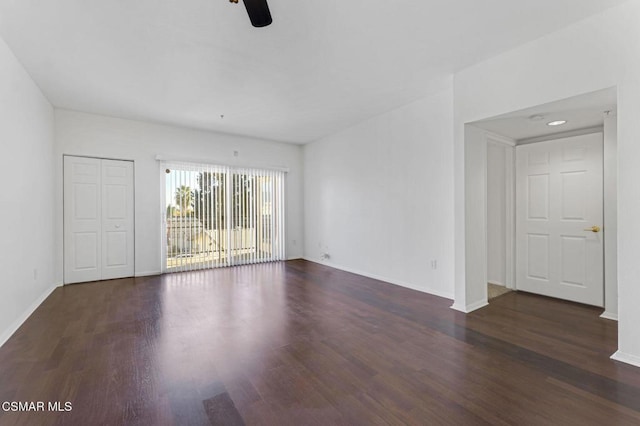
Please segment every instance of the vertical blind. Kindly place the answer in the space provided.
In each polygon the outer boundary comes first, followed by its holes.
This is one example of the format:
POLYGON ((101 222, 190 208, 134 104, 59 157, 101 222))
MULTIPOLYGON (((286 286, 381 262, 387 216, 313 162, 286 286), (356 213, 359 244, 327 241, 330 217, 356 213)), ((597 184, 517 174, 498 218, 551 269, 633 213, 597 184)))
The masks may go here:
POLYGON ((165 197, 165 265, 167 271, 184 271, 283 260, 285 255, 284 192, 284 172, 275 170, 265 170, 187 163, 163 162, 165 197))

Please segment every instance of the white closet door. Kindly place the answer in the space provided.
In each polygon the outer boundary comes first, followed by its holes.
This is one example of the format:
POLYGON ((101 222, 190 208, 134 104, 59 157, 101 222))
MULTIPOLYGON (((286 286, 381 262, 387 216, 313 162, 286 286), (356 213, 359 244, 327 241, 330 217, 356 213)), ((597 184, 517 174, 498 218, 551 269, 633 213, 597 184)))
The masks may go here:
POLYGON ((121 161, 64 156, 64 280, 65 284, 134 276, 134 197, 133 162, 121 161))
POLYGON ((517 289, 597 306, 603 306, 603 234, 601 230, 603 223, 603 172, 602 159, 603 141, 601 133, 597 133, 520 146, 516 147, 517 159, 517 251, 517 289))
POLYGON ((101 204, 101 160, 97 159, 64 156, 64 263, 65 267, 64 276, 65 283, 71 283, 97 280, 101 278, 102 237, 101 204))
POLYGON ((134 276, 134 217, 133 163, 128 161, 102 160, 102 279, 109 279, 134 276))

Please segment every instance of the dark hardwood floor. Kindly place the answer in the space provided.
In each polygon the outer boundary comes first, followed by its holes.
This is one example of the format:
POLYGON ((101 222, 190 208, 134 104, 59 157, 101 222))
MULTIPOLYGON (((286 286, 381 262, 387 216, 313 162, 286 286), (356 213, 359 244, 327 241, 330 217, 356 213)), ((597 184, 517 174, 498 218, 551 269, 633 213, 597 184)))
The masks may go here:
POLYGON ((278 263, 68 286, 55 291, 0 350, 0 401, 59 401, 73 404, 70 412, 0 412, 1 425, 172 425, 332 425, 414 424, 419 425, 605 425, 640 424, 640 370, 608 359, 616 349, 617 324, 599 317, 599 309, 517 292, 498 297, 487 307, 466 316, 449 308, 451 301, 303 261, 278 263))

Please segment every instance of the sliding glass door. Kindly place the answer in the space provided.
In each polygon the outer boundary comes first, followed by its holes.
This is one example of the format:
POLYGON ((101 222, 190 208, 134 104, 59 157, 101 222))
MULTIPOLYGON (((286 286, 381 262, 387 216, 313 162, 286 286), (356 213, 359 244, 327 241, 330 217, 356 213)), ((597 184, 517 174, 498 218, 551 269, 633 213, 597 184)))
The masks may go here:
POLYGON ((164 163, 164 216, 164 254, 166 271, 182 271, 280 260, 284 259, 284 171, 248 169, 233 169, 229 167, 187 163, 164 163))

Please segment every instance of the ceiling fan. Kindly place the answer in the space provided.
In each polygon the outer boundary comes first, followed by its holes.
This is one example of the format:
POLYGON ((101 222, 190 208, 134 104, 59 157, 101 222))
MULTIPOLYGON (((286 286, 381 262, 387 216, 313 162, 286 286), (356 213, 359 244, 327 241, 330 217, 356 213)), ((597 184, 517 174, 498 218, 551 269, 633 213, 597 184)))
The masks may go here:
MULTIPOLYGON (((272 19, 267 2, 266 0, 243 0, 251 22, 254 27, 262 27, 270 25, 272 23, 272 19)), ((231 3, 238 3, 239 0, 230 0, 231 3)))

